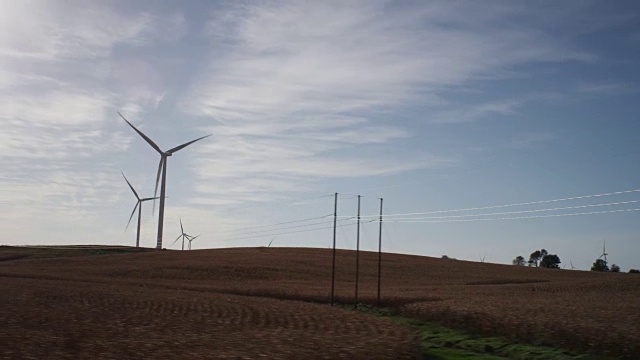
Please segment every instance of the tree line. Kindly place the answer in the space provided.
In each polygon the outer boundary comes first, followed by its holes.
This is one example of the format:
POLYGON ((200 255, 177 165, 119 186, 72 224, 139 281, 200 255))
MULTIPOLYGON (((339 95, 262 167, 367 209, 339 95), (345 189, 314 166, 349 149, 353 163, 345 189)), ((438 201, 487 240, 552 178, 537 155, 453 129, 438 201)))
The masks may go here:
MULTIPOLYGON (((539 249, 541 250, 536 250, 530 254, 528 261, 522 256, 518 256, 512 260, 512 264, 518 266, 522 266, 537 267, 555 269, 560 269, 561 259, 557 254, 551 254, 545 249, 539 249)), ((598 257, 593 264, 590 271, 603 272, 620 272, 620 267, 614 263, 609 267, 606 260, 598 257)), ((630 268, 629 273, 640 273, 640 270, 630 268)))

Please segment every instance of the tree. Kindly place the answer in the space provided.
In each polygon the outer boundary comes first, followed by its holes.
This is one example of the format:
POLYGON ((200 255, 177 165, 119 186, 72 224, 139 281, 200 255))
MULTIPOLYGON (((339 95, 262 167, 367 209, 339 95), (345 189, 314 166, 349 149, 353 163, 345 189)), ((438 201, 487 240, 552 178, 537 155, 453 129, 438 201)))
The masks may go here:
POLYGON ((528 263, 529 266, 538 266, 538 262, 540 259, 540 252, 541 251, 537 250, 536 251, 530 254, 530 257, 528 263))
POLYGON ((534 266, 538 267, 538 262, 548 254, 548 252, 544 249, 540 249, 542 250, 537 250, 532 253, 531 252, 530 258, 528 262, 529 266, 534 266))
POLYGON ((591 271, 604 272, 608 272, 609 270, 609 266, 608 268, 607 262, 602 259, 597 259, 593 264, 591 271))
POLYGON ((517 256, 512 262, 513 265, 520 266, 525 266, 526 262, 523 256, 517 256))
POLYGON ((640 270, 636 269, 631 269, 630 268, 629 273, 640 273, 640 270))
POLYGON ((559 264, 561 263, 560 259, 557 255, 553 254, 547 254, 541 259, 540 263, 540 267, 556 269, 559 269, 559 264))
POLYGON ((618 265, 614 264, 612 264, 611 268, 611 272, 620 272, 620 267, 618 265))

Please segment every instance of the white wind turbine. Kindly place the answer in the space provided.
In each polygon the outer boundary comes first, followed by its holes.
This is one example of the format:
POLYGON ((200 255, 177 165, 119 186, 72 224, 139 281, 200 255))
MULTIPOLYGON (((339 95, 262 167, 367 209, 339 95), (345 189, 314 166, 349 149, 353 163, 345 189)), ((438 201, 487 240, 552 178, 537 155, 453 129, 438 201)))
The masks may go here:
POLYGON ((180 219, 181 235, 178 236, 171 245, 170 247, 172 247, 178 240, 182 238, 182 250, 184 250, 184 243, 185 239, 189 242, 188 246, 188 250, 191 250, 191 242, 195 239, 202 235, 198 235, 194 237, 192 236, 191 236, 184 232, 184 228, 182 222, 180 217, 180 219))
POLYGON ((121 172, 125 180, 135 196, 137 200, 137 202, 133 209, 127 224, 125 231, 128 227, 137 208, 138 212, 137 232, 136 243, 136 247, 139 247, 140 239, 141 216, 142 206, 142 202, 153 200, 158 198, 156 197, 144 198, 140 198, 138 194, 126 177, 123 172, 121 172))
POLYGON ((188 236, 187 239, 189 242, 188 246, 188 250, 191 250, 191 242, 200 236, 201 235, 198 235, 194 237, 188 236))
POLYGON ((604 258, 604 262, 607 263, 607 255, 605 246, 606 240, 603 240, 603 252, 599 257, 598 259, 603 258, 604 258))
POLYGON ((170 149, 166 151, 162 151, 158 145, 156 144, 148 137, 134 126, 118 111, 119 116, 135 131, 154 149, 161 155, 161 157, 158 169, 154 194, 154 198, 157 193, 158 184, 162 174, 160 197, 159 216, 156 249, 162 249, 163 230, 164 212, 166 185, 166 178, 167 158, 176 152, 194 143, 211 135, 207 135, 188 142, 170 149))

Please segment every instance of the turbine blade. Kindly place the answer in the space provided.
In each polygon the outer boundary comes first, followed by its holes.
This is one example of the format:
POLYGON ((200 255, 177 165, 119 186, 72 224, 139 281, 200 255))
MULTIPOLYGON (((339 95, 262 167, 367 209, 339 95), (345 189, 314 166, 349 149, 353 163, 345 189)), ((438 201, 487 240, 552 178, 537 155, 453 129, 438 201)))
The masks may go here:
POLYGON ((140 199, 138 195, 138 194, 130 183, 122 171, 121 172, 125 180, 134 194, 139 201, 140 199))
POLYGON ((198 235, 194 237, 191 237, 190 241, 191 241, 201 236, 201 234, 198 235))
POLYGON ((158 169, 156 181, 155 185, 154 194, 153 208, 152 213, 155 214, 155 198, 157 198, 157 194, 158 186, 160 180, 161 172, 164 162, 164 155, 161 157, 158 169))
POLYGON ((171 247, 180 239, 182 235, 181 235, 177 237, 174 241, 169 247, 171 247))
MULTIPOLYGON (((144 198, 140 199, 141 202, 153 200, 161 198, 159 197, 150 197, 148 198, 144 198)), ((166 198, 168 198, 167 196, 166 198)))
POLYGON ((167 151, 167 153, 172 154, 202 139, 203 139, 213 135, 211 134, 204 136, 186 143, 173 148, 167 151))
POLYGON ((163 154, 162 150, 148 137, 134 126, 119 112, 118 111, 119 116, 134 130, 150 145, 158 152, 161 154, 163 154))
POLYGON ((135 212, 138 207, 140 203, 140 201, 138 201, 134 207, 129 219, 127 225, 125 229, 125 232, 128 228, 128 226, 129 226, 133 216, 134 216, 135 212))
POLYGON ((183 235, 184 233, 183 225, 182 222, 180 217, 180 221, 181 231, 183 235))

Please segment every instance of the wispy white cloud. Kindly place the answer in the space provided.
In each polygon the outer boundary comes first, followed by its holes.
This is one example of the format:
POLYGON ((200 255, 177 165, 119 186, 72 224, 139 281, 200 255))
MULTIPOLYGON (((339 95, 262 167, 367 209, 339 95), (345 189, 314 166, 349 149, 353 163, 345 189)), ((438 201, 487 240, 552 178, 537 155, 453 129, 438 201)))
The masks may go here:
POLYGON ((66 59, 91 58, 102 57, 109 54, 114 44, 123 42, 134 45, 144 42, 142 35, 148 34, 152 28, 151 19, 148 15, 128 18, 114 12, 111 8, 97 4, 79 3, 74 6, 63 6, 58 2, 43 1, 27 2, 6 2, 2 3, 2 16, 0 36, 0 56, 46 61, 66 59))
MULTIPOLYGON (((441 86, 455 85, 513 64, 536 61, 584 60, 588 55, 562 47, 560 43, 538 32, 501 27, 488 23, 500 15, 491 10, 481 10, 468 18, 458 12, 457 6, 425 6, 418 9, 389 8, 379 3, 348 5, 337 9, 329 4, 317 3, 289 4, 270 6, 244 6, 233 17, 215 18, 214 45, 232 43, 224 54, 217 51, 208 71, 183 104, 186 111, 218 118, 281 116, 307 111, 335 112, 388 106, 414 100, 419 90, 421 102, 425 92, 441 86), (480 16, 485 21, 468 20, 480 16), (484 28, 482 33, 475 31, 479 27, 484 28)), ((463 13, 470 14, 473 9, 466 9, 463 13)))
POLYGON ((592 61, 593 57, 527 25, 515 27, 505 20, 509 16, 528 16, 522 6, 486 6, 441 2, 412 6, 393 6, 384 2, 346 3, 339 6, 318 2, 297 3, 242 4, 215 13, 205 29, 214 50, 203 72, 178 104, 185 113, 217 120, 218 124, 208 128, 215 136, 198 150, 205 159, 199 161, 195 171, 206 186, 198 186, 199 191, 223 197, 225 192, 213 189, 237 189, 236 193, 301 190, 300 179, 387 175, 420 168, 448 166, 456 162, 453 157, 433 154, 408 153, 399 159, 383 155, 385 147, 412 136, 407 125, 387 119, 391 110, 418 104, 436 114, 434 122, 467 122, 497 115, 503 116, 515 113, 522 104, 522 100, 495 100, 458 109, 442 101, 441 91, 482 79, 509 76, 510 67, 533 62, 592 61), (245 180, 254 176, 279 179, 257 184, 245 180), (356 150, 365 146, 368 150, 366 156, 356 150))
POLYGON ((0 117, 8 130, 2 133, 2 149, 7 157, 29 159, 44 158, 61 160, 66 157, 81 157, 100 153, 89 149, 104 149, 103 143, 110 143, 112 150, 127 144, 106 130, 105 120, 114 117, 116 109, 123 109, 133 114, 157 108, 166 90, 161 76, 147 60, 116 59, 113 52, 117 46, 133 48, 146 46, 156 41, 166 41, 170 32, 174 39, 184 36, 186 29, 185 17, 179 13, 159 14, 148 12, 123 11, 108 4, 82 2, 71 4, 53 1, 13 2, 3 1, 0 5, 0 63, 3 69, 0 73, 0 117))
POLYGON ((3 218, 20 213, 23 219, 34 219, 41 223, 46 216, 71 228, 74 221, 89 225, 93 219, 97 225, 105 208, 118 201, 120 187, 119 168, 111 160, 127 149, 132 139, 114 124, 117 108, 137 113, 157 108, 165 90, 164 85, 151 67, 144 63, 132 73, 125 73, 121 67, 130 66, 133 60, 123 60, 115 55, 115 49, 135 49, 147 46, 156 41, 173 41, 165 31, 171 32, 174 40, 184 35, 186 26, 184 17, 178 14, 158 14, 117 9, 105 3, 42 1, 20 2, 0 1, 0 121, 4 128, 0 135, 0 150, 3 154, 0 165, 12 175, 0 178, 1 203, 0 212, 3 218))
POLYGON ((587 94, 608 95, 616 95, 629 93, 638 91, 638 89, 628 83, 583 83, 577 86, 577 92, 587 94))
POLYGON ((460 123, 471 122, 494 117, 502 117, 516 113, 517 109, 522 105, 523 101, 521 100, 513 100, 498 101, 493 101, 485 103, 475 104, 460 104, 458 109, 446 110, 436 114, 432 119, 431 122, 440 124, 447 123, 460 123))

